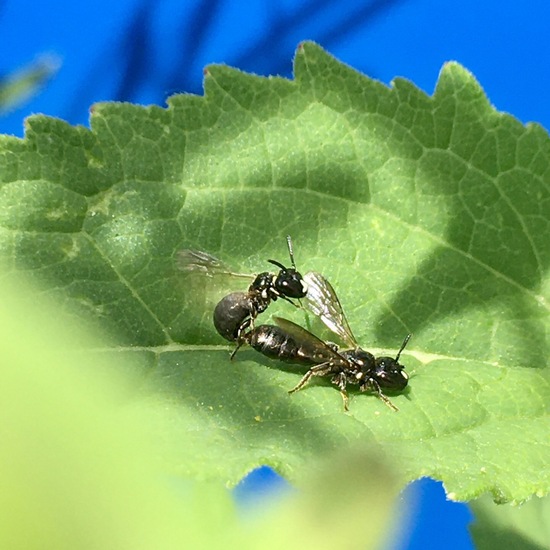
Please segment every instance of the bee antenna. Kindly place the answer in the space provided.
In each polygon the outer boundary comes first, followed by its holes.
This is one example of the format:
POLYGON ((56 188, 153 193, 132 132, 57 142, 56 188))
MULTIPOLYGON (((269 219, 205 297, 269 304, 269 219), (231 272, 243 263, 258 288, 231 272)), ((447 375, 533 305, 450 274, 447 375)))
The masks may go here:
POLYGON ((289 254, 293 268, 296 269, 296 266, 294 258, 292 242, 291 237, 290 235, 287 235, 286 240, 287 238, 287 243, 289 254))
POLYGON ((413 335, 409 333, 405 338, 396 356, 395 361, 398 362, 401 354, 404 349, 412 336, 413 335))
POLYGON ((277 261, 270 259, 269 258, 268 262, 280 268, 281 270, 286 271, 287 269, 285 266, 277 261))

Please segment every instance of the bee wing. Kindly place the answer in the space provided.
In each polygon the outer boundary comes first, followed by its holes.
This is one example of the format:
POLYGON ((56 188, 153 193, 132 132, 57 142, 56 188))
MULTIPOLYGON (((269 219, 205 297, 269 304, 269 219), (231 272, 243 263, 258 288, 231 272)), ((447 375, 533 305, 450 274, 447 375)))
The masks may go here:
POLYGON ((308 356, 319 364, 322 363, 336 360, 339 364, 347 360, 335 350, 329 346, 323 341, 307 330, 289 320, 278 317, 273 317, 276 324, 290 335, 294 337, 297 341, 307 352, 308 356))
POLYGON ((193 249, 183 249, 177 252, 177 264, 179 271, 188 272, 202 273, 209 276, 224 274, 239 277, 253 278, 253 275, 233 272, 229 266, 214 256, 206 252, 193 249))
POLYGON ((308 272, 303 277, 308 287, 307 293, 304 299, 306 308, 319 318, 333 333, 337 334, 348 347, 353 348, 359 347, 353 334, 336 293, 334 289, 327 279, 319 273, 315 272, 308 272))

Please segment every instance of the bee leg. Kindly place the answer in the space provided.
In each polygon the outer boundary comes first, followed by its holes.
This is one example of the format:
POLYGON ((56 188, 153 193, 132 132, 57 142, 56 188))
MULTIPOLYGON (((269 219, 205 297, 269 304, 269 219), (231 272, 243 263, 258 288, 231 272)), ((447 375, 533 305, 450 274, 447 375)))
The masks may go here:
POLYGON ((341 372, 336 375, 332 378, 332 383, 336 385, 339 389, 343 400, 344 411, 347 412, 349 411, 349 400, 348 395, 346 389, 347 383, 347 379, 345 373, 341 372))
POLYGON ((236 342, 236 346, 232 353, 231 353, 230 358, 231 362, 233 360, 237 352, 244 343, 245 341, 242 339, 238 339, 236 342))
POLYGON ((279 298, 283 299, 297 308, 302 308, 301 302, 298 299, 299 305, 297 304, 291 299, 283 295, 280 295, 279 298))
POLYGON ((236 341, 236 346, 230 356, 230 360, 233 360, 237 352, 244 343, 246 343, 246 337, 245 331, 249 328, 254 331, 254 319, 251 317, 244 320, 242 324, 239 327, 235 341, 236 341))
POLYGON ((344 412, 348 412, 349 410, 349 400, 348 395, 346 390, 340 390, 340 394, 341 394, 343 400, 344 412))
POLYGON ((379 390, 378 396, 389 408, 396 412, 400 411, 399 410, 391 401, 389 398, 380 391, 379 390))
POLYGON ((365 391, 376 391, 377 395, 381 401, 394 411, 400 411, 391 401, 386 395, 384 395, 379 384, 374 379, 368 379, 365 383, 360 386, 360 391, 364 392, 365 391))
POLYGON ((330 373, 330 370, 332 366, 330 362, 328 363, 323 363, 315 366, 308 370, 308 372, 304 375, 300 381, 295 387, 288 391, 289 395, 299 390, 307 384, 311 377, 316 376, 325 376, 330 373))

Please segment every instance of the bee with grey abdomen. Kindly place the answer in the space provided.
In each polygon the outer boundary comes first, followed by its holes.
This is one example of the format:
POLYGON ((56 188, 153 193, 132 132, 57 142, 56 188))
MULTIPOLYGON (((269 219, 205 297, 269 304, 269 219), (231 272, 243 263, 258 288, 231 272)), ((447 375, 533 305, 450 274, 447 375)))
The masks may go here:
POLYGON ((228 275, 236 277, 255 277, 246 292, 234 292, 227 295, 219 301, 214 310, 213 317, 214 326, 219 334, 227 340, 240 343, 244 332, 254 326, 254 321, 259 314, 265 311, 271 302, 281 298, 295 305, 293 299, 305 298, 307 291, 307 286, 302 276, 297 270, 295 264, 291 238, 287 236, 287 244, 292 267, 288 268, 273 259, 267 261, 280 269, 278 273, 263 272, 255 276, 232 272, 228 267, 219 260, 206 252, 188 249, 179 251, 178 262, 179 269, 185 272, 195 272, 204 274, 211 277, 217 275, 228 275))
POLYGON ((331 382, 339 388, 344 404, 344 410, 348 410, 347 384, 358 385, 361 392, 373 392, 388 406, 394 410, 398 410, 381 389, 401 390, 406 387, 408 379, 403 366, 399 362, 400 356, 410 337, 406 337, 395 358, 385 357, 376 358, 370 353, 358 347, 350 350, 338 351, 337 346, 324 342, 307 330, 288 320, 275 317, 276 325, 261 325, 244 334, 241 339, 257 351, 270 358, 310 366, 309 370, 289 393, 293 393, 305 386, 312 377, 331 377, 331 382))

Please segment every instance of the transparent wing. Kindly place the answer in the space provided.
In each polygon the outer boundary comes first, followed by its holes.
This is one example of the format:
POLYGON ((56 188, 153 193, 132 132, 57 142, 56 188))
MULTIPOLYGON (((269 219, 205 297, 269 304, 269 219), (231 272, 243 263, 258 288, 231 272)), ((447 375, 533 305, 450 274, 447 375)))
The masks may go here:
POLYGON ((349 326, 348 322, 336 293, 334 289, 327 279, 317 272, 307 272, 303 278, 308 286, 306 297, 304 299, 305 307, 315 315, 334 333, 338 335, 347 346, 355 348, 359 346, 349 326))
POLYGON ((177 265, 179 270, 185 272, 203 273, 208 276, 221 275, 229 275, 237 277, 249 278, 253 278, 255 275, 233 272, 229 266, 214 256, 206 252, 192 249, 182 249, 177 254, 177 265))
POLYGON ((319 364, 330 361, 335 361, 338 365, 347 360, 335 350, 329 346, 323 341, 307 330, 289 320, 275 316, 274 320, 277 325, 290 335, 293 336, 302 349, 302 353, 310 358, 319 364))

